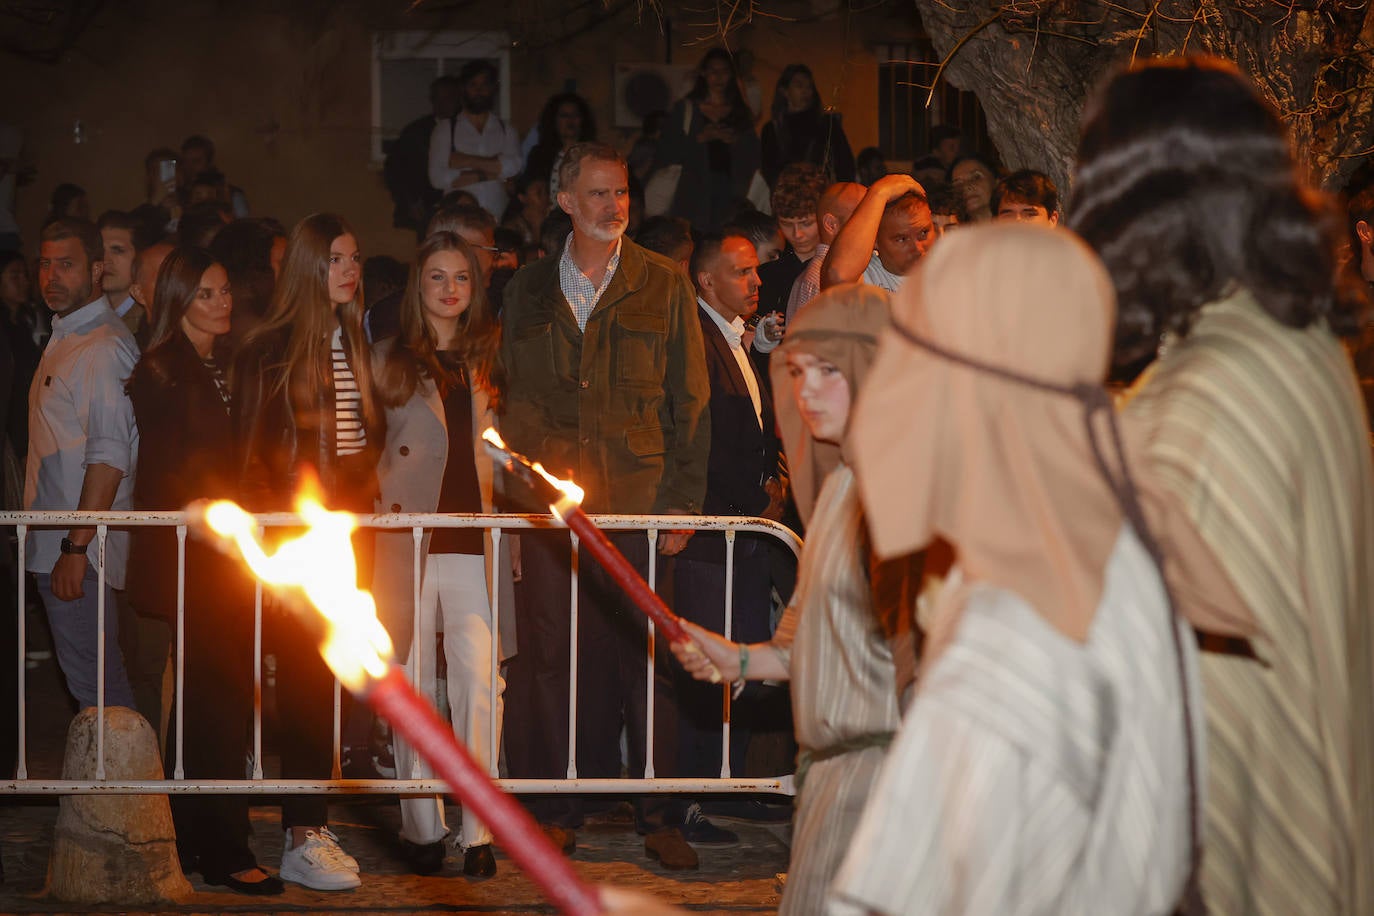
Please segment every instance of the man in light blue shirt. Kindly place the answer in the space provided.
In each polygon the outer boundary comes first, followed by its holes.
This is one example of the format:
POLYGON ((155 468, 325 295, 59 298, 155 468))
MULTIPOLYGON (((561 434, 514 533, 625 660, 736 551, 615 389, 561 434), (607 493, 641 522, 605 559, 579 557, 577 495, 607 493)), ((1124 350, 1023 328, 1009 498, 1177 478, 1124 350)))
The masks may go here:
MULTIPOLYGON (((25 484, 26 510, 102 510, 130 508, 138 439, 132 406, 123 388, 138 358, 137 344, 100 290, 105 252, 97 227, 83 220, 61 219, 42 230, 39 259, 39 287, 53 317, 53 332, 34 377, 29 398, 30 439, 25 484)), ((106 705, 136 706, 118 646, 113 587, 123 587, 129 535, 125 532, 110 532, 102 557, 93 527, 31 528, 26 543, 26 569, 34 573, 50 622, 59 661, 70 690, 82 708, 97 704, 101 610, 103 615, 106 705), (104 589, 99 588, 98 568, 104 562, 104 589)))

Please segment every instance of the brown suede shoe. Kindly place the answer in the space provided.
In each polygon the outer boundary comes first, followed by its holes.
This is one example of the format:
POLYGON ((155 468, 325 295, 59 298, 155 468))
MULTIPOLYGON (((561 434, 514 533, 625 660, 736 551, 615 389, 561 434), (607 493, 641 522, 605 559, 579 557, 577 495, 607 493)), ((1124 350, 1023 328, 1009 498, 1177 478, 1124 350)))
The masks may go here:
POLYGON ((576 850, 576 834, 574 830, 547 823, 540 823, 539 828, 554 846, 566 855, 570 855, 576 850))
POLYGON ((659 861, 665 869, 674 870, 699 869, 699 860, 696 851, 688 844, 680 830, 674 827, 660 829, 645 838, 645 852, 648 857, 659 861))

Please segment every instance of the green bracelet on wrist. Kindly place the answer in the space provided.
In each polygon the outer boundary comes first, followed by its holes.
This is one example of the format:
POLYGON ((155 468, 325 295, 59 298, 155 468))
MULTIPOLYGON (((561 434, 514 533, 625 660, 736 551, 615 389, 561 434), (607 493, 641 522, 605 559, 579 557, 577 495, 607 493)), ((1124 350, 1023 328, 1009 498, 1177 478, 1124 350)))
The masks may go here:
POLYGON ((739 671, 738 680, 743 682, 746 678, 750 657, 750 651, 748 645, 742 642, 738 644, 739 656, 739 671))

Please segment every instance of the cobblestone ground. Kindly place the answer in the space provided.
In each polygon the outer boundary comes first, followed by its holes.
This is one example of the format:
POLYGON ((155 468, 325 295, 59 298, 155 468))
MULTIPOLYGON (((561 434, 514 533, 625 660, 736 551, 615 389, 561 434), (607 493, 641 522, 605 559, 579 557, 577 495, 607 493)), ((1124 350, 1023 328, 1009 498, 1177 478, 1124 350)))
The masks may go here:
MULTIPOLYGON (((315 892, 292 884, 280 898, 250 898, 210 888, 193 875, 194 897, 172 908, 133 910, 127 906, 75 907, 46 898, 44 887, 58 804, 56 797, 0 798, 0 856, 6 881, 0 885, 0 913, 138 912, 199 913, 376 913, 445 912, 524 913, 552 911, 533 884, 498 850, 498 875, 478 882, 462 876, 462 854, 450 852, 442 874, 425 877, 411 875, 398 851, 399 812, 394 798, 346 798, 331 806, 331 826, 360 863, 364 881, 360 890, 338 893, 315 892)), ((786 869, 790 828, 729 823, 741 836, 737 847, 699 848, 700 871, 670 872, 645 857, 642 838, 635 835, 628 805, 622 805, 592 819, 578 832, 574 866, 587 880, 631 886, 699 912, 773 912, 778 906, 781 889, 778 874, 786 869)), ((69 716, 52 688, 55 664, 48 662, 31 673, 30 684, 38 688, 30 698, 30 768, 34 776, 60 772, 64 725, 69 716)), ((252 810, 258 860, 274 872, 280 858, 282 841, 277 807, 263 806, 252 810)), ((458 824, 458 811, 450 809, 449 825, 458 824)))

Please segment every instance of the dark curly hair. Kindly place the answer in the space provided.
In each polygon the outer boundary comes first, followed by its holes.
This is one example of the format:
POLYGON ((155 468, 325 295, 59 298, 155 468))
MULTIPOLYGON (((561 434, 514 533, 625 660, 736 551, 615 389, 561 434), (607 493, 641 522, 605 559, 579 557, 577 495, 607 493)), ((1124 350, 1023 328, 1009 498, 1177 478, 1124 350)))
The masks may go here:
POLYGON ((784 166, 774 184, 770 198, 771 208, 776 216, 792 219, 816 215, 820 199, 828 185, 825 175, 818 166, 809 162, 796 162, 784 166))
POLYGON ((1300 179, 1286 132, 1277 114, 1232 64, 1205 56, 1153 61, 1127 69, 1111 78, 1088 105, 1079 144, 1069 223, 1101 256, 1112 276, 1119 302, 1115 363, 1122 366, 1153 352, 1163 331, 1186 334, 1199 309, 1236 284, 1249 290, 1274 321, 1299 329, 1322 319, 1336 335, 1355 334, 1366 296, 1337 265, 1336 241, 1340 225, 1331 202, 1300 179))

